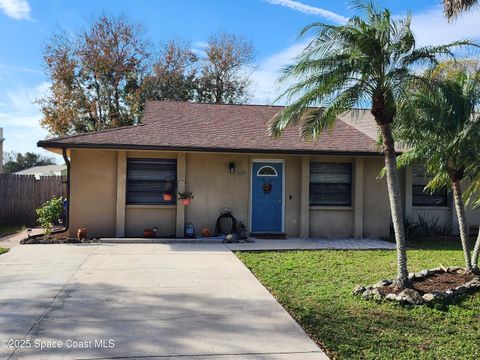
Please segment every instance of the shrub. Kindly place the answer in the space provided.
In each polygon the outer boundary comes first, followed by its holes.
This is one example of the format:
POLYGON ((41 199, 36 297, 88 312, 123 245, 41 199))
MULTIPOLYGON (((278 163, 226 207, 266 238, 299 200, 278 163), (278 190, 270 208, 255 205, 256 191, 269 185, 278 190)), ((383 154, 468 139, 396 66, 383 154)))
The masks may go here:
POLYGON ((36 210, 37 218, 38 223, 44 228, 47 235, 50 234, 54 223, 60 216, 63 210, 63 198, 54 196, 52 199, 44 203, 41 207, 36 210))
MULTIPOLYGON (((404 222, 405 235, 407 240, 414 240, 424 238, 444 237, 449 235, 453 232, 450 225, 440 223, 440 219, 437 217, 428 217, 420 215, 417 215, 416 219, 406 218, 404 222)), ((390 238, 394 240, 393 233, 393 224, 390 230, 390 238)))

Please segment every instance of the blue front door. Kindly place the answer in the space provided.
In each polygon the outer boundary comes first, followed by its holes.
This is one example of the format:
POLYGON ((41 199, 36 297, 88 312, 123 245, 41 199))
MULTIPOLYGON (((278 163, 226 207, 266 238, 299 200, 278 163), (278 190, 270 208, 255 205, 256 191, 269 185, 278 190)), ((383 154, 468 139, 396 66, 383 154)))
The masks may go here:
POLYGON ((283 191, 283 164, 274 162, 254 162, 252 168, 252 232, 282 232, 282 227, 283 191))

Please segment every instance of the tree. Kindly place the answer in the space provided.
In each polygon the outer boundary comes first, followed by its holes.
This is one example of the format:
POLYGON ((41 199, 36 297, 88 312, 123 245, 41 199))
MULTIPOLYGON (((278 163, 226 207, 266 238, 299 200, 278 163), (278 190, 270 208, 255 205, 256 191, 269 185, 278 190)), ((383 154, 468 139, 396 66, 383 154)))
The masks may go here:
POLYGON ((284 82, 290 80, 294 81, 281 96, 286 98, 288 106, 271 121, 271 133, 278 136, 289 124, 300 123, 302 127, 302 134, 308 140, 315 140, 320 133, 332 127, 338 116, 358 105, 366 102, 371 103, 371 111, 381 131, 392 219, 395 232, 398 268, 397 275, 397 286, 402 287, 408 286, 408 275, 404 228, 398 173, 392 126, 397 114, 397 103, 405 94, 411 85, 422 81, 422 77, 415 74, 414 67, 418 65, 436 63, 438 55, 446 54, 450 55, 450 47, 469 43, 458 42, 443 46, 417 48, 414 35, 410 29, 411 19, 409 15, 406 19, 393 20, 389 9, 378 10, 372 3, 358 5, 365 13, 364 17, 354 16, 344 25, 337 26, 320 23, 313 23, 302 30, 301 37, 314 32, 312 40, 296 59, 295 63, 285 68, 280 80, 284 82), (324 105, 324 109, 310 107, 324 105))
MULTIPOLYGON (((429 175, 433 177, 426 188, 432 190, 448 187, 452 189, 459 227, 460 236, 464 254, 466 269, 472 272, 479 258, 472 262, 471 251, 465 214, 464 196, 461 185, 464 180, 472 180, 471 188, 480 185, 480 171, 478 157, 480 153, 480 118, 475 112, 476 108, 480 103, 480 82, 478 78, 469 75, 465 70, 454 79, 438 80, 437 86, 422 87, 417 89, 399 105, 398 120, 396 124, 395 133, 409 149, 399 157, 399 165, 404 166, 419 163, 425 163, 429 175)), ((469 190, 470 198, 474 193, 469 190)))
POLYGON ((55 165, 54 159, 45 157, 39 154, 28 152, 24 154, 11 152, 4 154, 5 162, 3 168, 5 173, 13 173, 36 166, 55 165))
POLYGON ((476 0, 443 0, 444 8, 444 12, 448 19, 451 20, 455 18, 461 13, 468 10, 478 3, 478 1, 476 0))
POLYGON ((56 135, 91 131, 132 124, 138 121, 142 113, 143 105, 142 83, 148 56, 147 45, 143 38, 143 29, 141 25, 130 22, 125 16, 111 17, 104 15, 92 20, 88 28, 73 36, 64 32, 55 35, 44 49, 44 59, 47 73, 52 83, 49 94, 38 100, 43 114, 41 125, 56 135))
MULTIPOLYGON (((467 189, 465 196, 467 200, 466 204, 474 208, 480 208, 480 162, 478 158, 475 158, 476 162, 472 164, 470 168, 466 171, 470 172, 477 173, 477 176, 472 176, 469 180, 471 184, 467 189)), ((473 250, 472 255, 472 265, 475 272, 480 273, 480 266, 479 262, 480 254, 480 227, 479 229, 477 237, 473 250)))
POLYGON ((248 88, 250 84, 249 71, 250 71, 254 53, 252 43, 237 35, 221 32, 211 36, 204 50, 204 56, 201 60, 197 89, 197 100, 201 102, 216 103, 242 103, 248 100, 249 96, 248 88))
POLYGON ((480 61, 476 57, 471 59, 458 59, 443 61, 436 66, 427 73, 428 77, 434 80, 444 80, 449 79, 454 81, 460 77, 465 73, 473 77, 480 79, 480 61))
POLYGON ((178 40, 171 40, 162 45, 159 58, 153 65, 153 73, 145 78, 144 86, 147 99, 156 100, 165 100, 188 101, 194 100, 195 96, 197 71, 196 67, 198 59, 187 42, 178 40))

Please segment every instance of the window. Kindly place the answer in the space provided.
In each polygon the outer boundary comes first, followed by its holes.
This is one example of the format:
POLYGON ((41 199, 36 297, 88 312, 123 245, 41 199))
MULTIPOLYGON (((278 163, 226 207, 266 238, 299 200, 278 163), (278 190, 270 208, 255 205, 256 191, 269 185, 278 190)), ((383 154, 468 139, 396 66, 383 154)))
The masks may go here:
POLYGON ((438 190, 432 192, 429 190, 425 190, 425 186, 431 179, 431 177, 426 176, 426 171, 425 166, 414 166, 412 172, 412 206, 447 206, 447 190, 446 188, 438 190))
POLYGON ((128 159, 127 166, 127 189, 126 200, 127 204, 176 204, 176 159, 128 159), (169 192, 173 195, 171 200, 164 200, 163 196, 165 192, 169 192))
POLYGON ((310 205, 313 206, 317 205, 326 206, 351 206, 352 184, 352 164, 348 163, 326 163, 312 162, 310 165, 310 205))
POLYGON ((276 169, 271 166, 262 166, 257 172, 257 176, 273 176, 273 177, 278 175, 276 169))

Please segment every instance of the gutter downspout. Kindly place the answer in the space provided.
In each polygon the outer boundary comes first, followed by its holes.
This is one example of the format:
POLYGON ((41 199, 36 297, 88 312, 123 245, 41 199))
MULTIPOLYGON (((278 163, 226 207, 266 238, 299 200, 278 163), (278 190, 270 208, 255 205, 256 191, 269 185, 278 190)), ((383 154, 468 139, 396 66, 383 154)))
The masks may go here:
MULTIPOLYGON (((65 216, 65 227, 51 232, 51 234, 58 234, 63 233, 69 230, 70 204, 70 161, 67 156, 67 149, 63 147, 62 151, 62 155, 64 160, 67 167, 67 178, 66 182, 67 188, 67 204, 65 216)), ((27 238, 29 239, 33 239, 44 236, 46 234, 44 233, 39 233, 41 234, 32 235, 27 238)))
POLYGON ((69 230, 70 222, 69 224, 70 212, 70 176, 71 178, 70 169, 71 165, 70 161, 67 156, 67 149, 63 147, 62 151, 62 155, 64 160, 67 167, 67 178, 66 182, 67 188, 67 204, 65 216, 65 228, 61 231, 59 230, 58 232, 65 232, 69 230))

